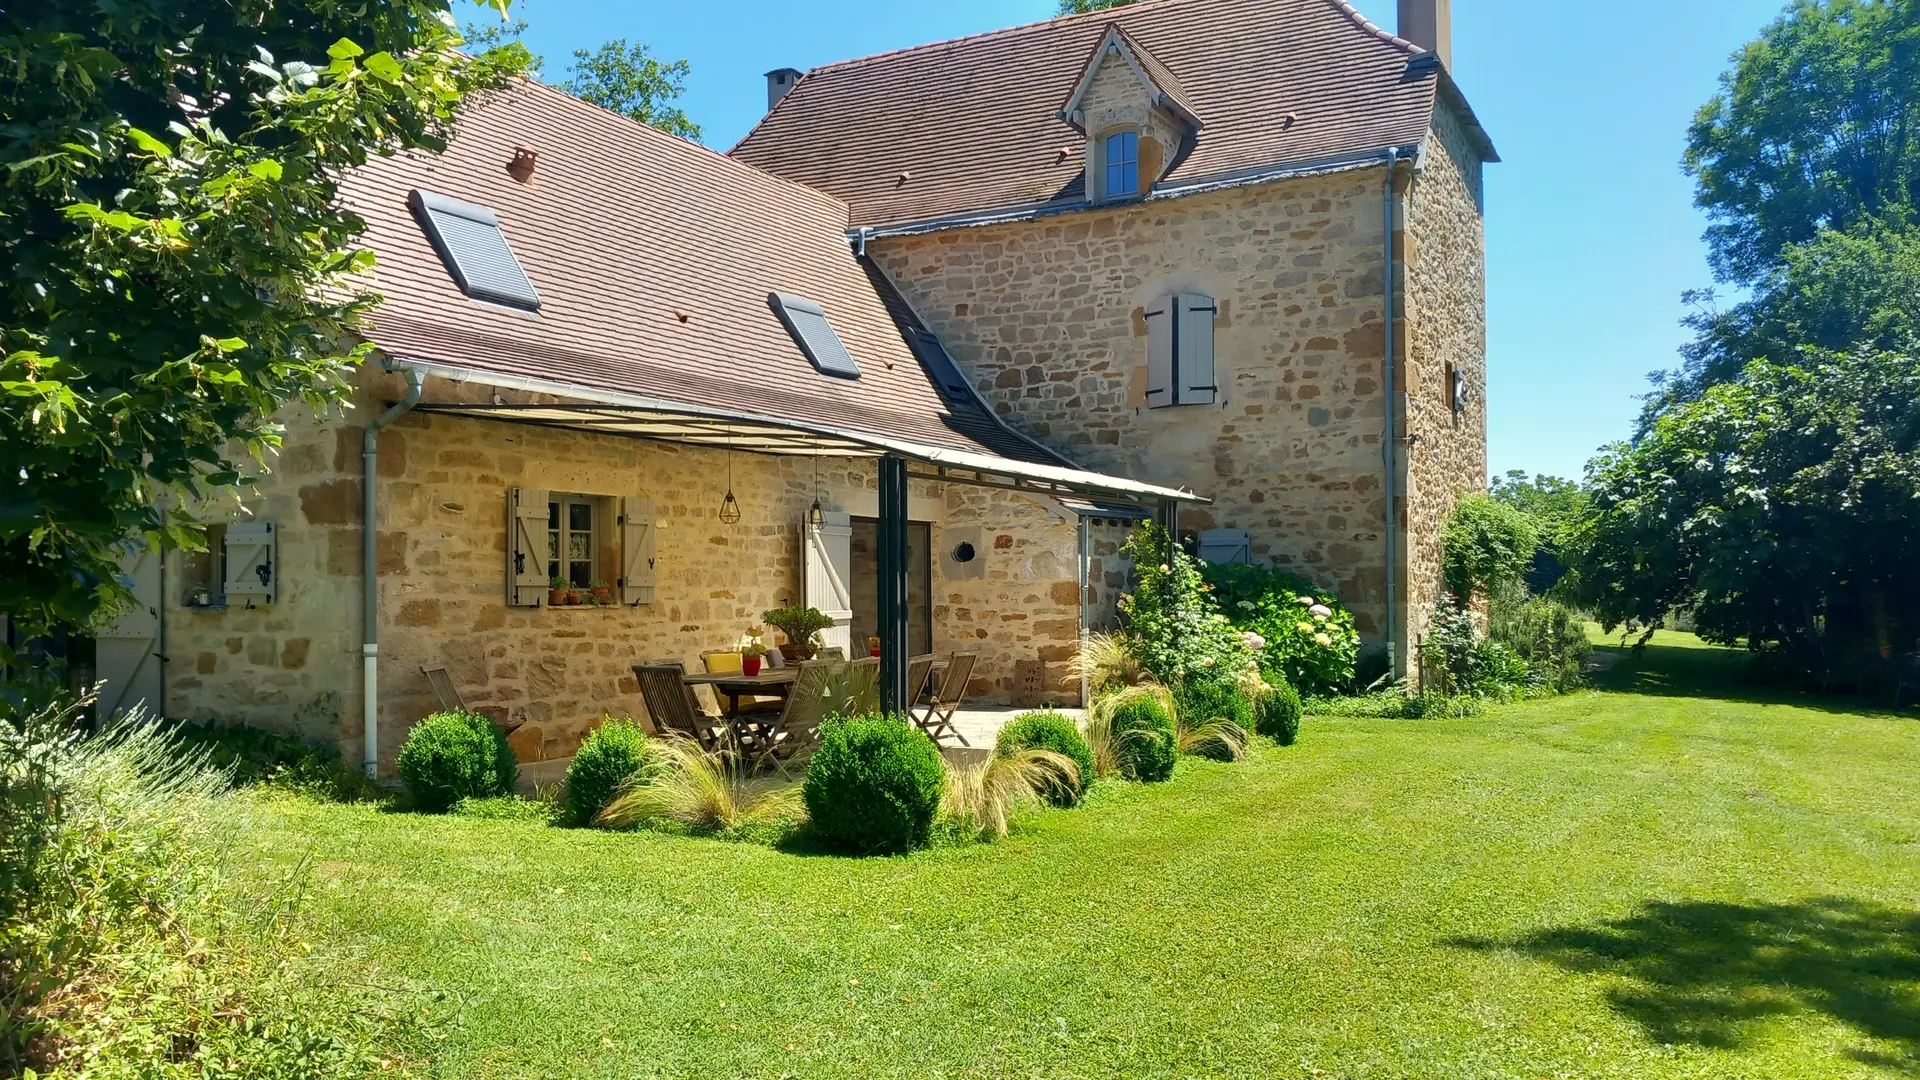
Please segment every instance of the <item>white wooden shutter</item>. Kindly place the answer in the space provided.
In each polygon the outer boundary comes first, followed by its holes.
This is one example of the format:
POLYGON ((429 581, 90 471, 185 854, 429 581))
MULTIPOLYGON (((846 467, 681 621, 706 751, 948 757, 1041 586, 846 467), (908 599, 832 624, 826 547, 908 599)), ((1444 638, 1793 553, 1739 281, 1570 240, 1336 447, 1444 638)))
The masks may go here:
POLYGON ((1178 404, 1174 378, 1174 330, 1173 305, 1171 299, 1164 299, 1145 309, 1148 343, 1148 386, 1145 400, 1150 409, 1178 404))
POLYGON ((848 657, 855 655, 851 650, 850 624, 852 619, 851 582, 851 518, 847 513, 824 512, 821 525, 805 525, 804 574, 804 601, 835 621, 835 625, 821 633, 823 647, 840 647, 848 657))
POLYGON ((223 543, 224 593, 229 604, 243 603, 248 606, 274 603, 277 592, 276 531, 273 522, 256 520, 228 525, 223 543))
POLYGON ((1212 404, 1216 399, 1214 352, 1214 320, 1216 306, 1212 298, 1198 294, 1179 294, 1173 298, 1177 314, 1174 336, 1174 354, 1178 404, 1212 404))
POLYGON ((1214 529, 1201 532, 1198 537, 1198 553, 1201 560, 1208 563, 1233 564, 1250 563, 1250 535, 1246 530, 1214 529))
POLYGON ((133 607, 95 636, 96 676, 102 681, 97 704, 99 715, 109 718, 143 703, 156 710, 160 699, 160 663, 156 648, 159 625, 160 587, 160 555, 144 542, 132 541, 120 561, 121 574, 133 595, 133 607))
POLYGON ((630 606, 654 602, 656 580, 655 569, 656 534, 654 505, 651 499, 639 497, 627 497, 622 500, 620 523, 622 542, 621 550, 622 572, 619 583, 623 602, 630 606))
POLYGON ((546 594, 549 577, 547 570, 547 527, 549 519, 549 492, 539 489, 511 488, 509 492, 508 527, 507 602, 509 606, 539 607, 546 594))

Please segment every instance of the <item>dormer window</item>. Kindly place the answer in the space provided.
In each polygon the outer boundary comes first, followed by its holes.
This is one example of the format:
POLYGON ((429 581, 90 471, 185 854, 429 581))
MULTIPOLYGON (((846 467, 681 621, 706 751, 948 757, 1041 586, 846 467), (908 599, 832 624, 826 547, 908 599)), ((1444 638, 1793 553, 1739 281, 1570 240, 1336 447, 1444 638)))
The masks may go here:
POLYGON ((1139 194, 1139 134, 1132 130, 1123 130, 1107 136, 1104 144, 1105 180, 1104 192, 1107 199, 1139 194))

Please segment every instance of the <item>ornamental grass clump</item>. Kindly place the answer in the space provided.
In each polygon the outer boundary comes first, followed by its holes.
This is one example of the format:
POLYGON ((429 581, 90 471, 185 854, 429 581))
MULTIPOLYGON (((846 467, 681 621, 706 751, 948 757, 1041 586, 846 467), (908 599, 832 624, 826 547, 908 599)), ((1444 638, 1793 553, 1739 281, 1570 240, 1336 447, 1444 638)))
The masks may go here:
POLYGON ((779 776, 755 776, 746 757, 735 750, 709 751, 684 735, 664 735, 651 741, 648 766, 629 776, 617 795, 594 818, 592 823, 606 829, 623 829, 638 825, 668 822, 699 832, 717 832, 796 819, 801 811, 797 785, 779 776))
POLYGON ((1095 774, 1093 754, 1087 740, 1069 718, 1051 710, 1041 710, 1022 714, 1001 729, 997 736, 995 758, 1010 757, 1023 750, 1036 749, 1049 751, 1065 757, 1073 766, 1071 782, 1049 784, 1045 791, 1048 801, 1058 807, 1070 807, 1078 803, 1095 774))
POLYGON ((1238 761, 1244 757, 1249 731, 1254 725, 1254 708, 1238 684, 1216 679, 1188 679, 1174 694, 1176 713, 1176 746, 1179 752, 1222 761, 1238 761))
POLYGON ((443 812, 462 799, 506 795, 514 789, 518 762, 504 735, 487 717, 467 710, 450 710, 430 715, 413 728, 398 757, 397 769, 414 807, 430 812, 443 812))
POLYGON ((651 770, 657 771, 657 760, 646 732, 630 718, 609 718, 587 736, 576 753, 567 771, 565 786, 565 803, 569 824, 589 826, 631 779, 651 770))
POLYGON ((1019 747, 997 753, 975 765, 947 768, 939 816, 969 835, 987 840, 1006 836, 1013 815, 1022 809, 1047 805, 1072 805, 1061 800, 1063 796, 1074 796, 1084 783, 1079 765, 1065 753, 1039 747, 1019 747))
POLYGON ((875 713, 851 718, 835 717, 821 724, 819 745, 810 761, 803 789, 804 802, 817 836, 827 843, 858 854, 906 852, 927 845, 946 785, 946 767, 934 742, 904 717, 875 713))

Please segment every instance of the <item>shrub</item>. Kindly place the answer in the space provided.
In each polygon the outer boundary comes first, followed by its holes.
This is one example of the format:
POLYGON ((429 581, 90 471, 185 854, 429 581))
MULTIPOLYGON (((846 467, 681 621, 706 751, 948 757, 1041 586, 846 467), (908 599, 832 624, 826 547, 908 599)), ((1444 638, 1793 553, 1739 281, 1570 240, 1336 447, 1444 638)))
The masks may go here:
POLYGON ((1489 635, 1525 659, 1538 679, 1548 688, 1563 692, 1575 689, 1583 683, 1582 670, 1593 649, 1583 619, 1572 608, 1558 601, 1537 598, 1516 602, 1497 602, 1492 605, 1489 635))
POLYGON ((1305 711, 1317 716, 1394 719, 1446 718, 1465 718, 1479 715, 1483 707, 1482 699, 1469 695, 1453 696, 1431 690, 1412 697, 1397 687, 1360 695, 1315 700, 1305 706, 1305 711))
POLYGON ((1235 630, 1258 635, 1253 658, 1266 681, 1284 682, 1310 694, 1327 694, 1346 690, 1355 682, 1360 640, 1353 618, 1337 597, 1286 571, 1246 564, 1209 564, 1202 569, 1205 580, 1214 590, 1213 596, 1235 630))
POLYGON ((398 772, 415 807, 432 812, 443 812, 461 799, 503 795, 512 791, 517 773, 517 761, 502 732, 486 717, 464 709, 431 714, 412 729, 397 759, 398 772))
POLYGON ((1284 683, 1265 685, 1254 699, 1254 728, 1257 733, 1272 739, 1282 746, 1290 746, 1296 742, 1303 712, 1301 698, 1296 690, 1284 683))
POLYGON ((1424 689, 1450 696, 1468 695, 1503 700, 1538 690, 1541 684, 1524 658, 1503 644, 1480 637, 1471 612, 1450 595, 1437 607, 1431 619, 1421 655, 1424 689))
POLYGON ((1179 751, 1222 761, 1237 761, 1243 756, 1248 733, 1254 725, 1253 705, 1238 684, 1216 679, 1188 679, 1175 691, 1176 711, 1176 745, 1179 751))
POLYGON ((1056 806, 1066 807, 1076 805, 1095 774, 1092 749, 1071 719, 1051 710, 1023 713, 1001 729, 996 742, 996 757, 1007 757, 1022 749, 1049 750, 1064 756, 1073 764, 1075 773, 1070 782, 1048 785, 1047 799, 1056 806))
POLYGON ((360 771, 342 760, 336 748, 310 742, 293 735, 238 725, 180 723, 171 733, 179 745, 189 755, 203 755, 210 766, 228 773, 235 787, 266 785, 293 791, 313 797, 343 801, 378 798, 381 793, 377 785, 360 771))
POLYGON ((811 759, 803 788, 803 798, 818 836, 832 844, 861 853, 903 852, 926 845, 945 785, 945 767, 935 743, 904 717, 871 714, 852 718, 831 718, 821 726, 821 742, 811 759))
POLYGON ((1123 550, 1131 561, 1135 586, 1132 592, 1121 597, 1118 606, 1125 627, 1123 639, 1144 670, 1164 685, 1176 685, 1191 676, 1237 678, 1251 661, 1251 652, 1243 636, 1216 607, 1201 576, 1197 560, 1175 547, 1170 553, 1165 530, 1150 522, 1135 528, 1123 550))
POLYGON ((1165 781, 1171 776, 1178 753, 1176 728, 1173 714, 1159 698, 1149 693, 1121 693, 1107 714, 1120 772, 1130 779, 1148 782, 1165 781))
POLYGON ((1462 498, 1446 521, 1442 536, 1442 569, 1447 588, 1455 595, 1467 599, 1475 594, 1490 595, 1523 585, 1540 540, 1537 526, 1531 516, 1484 493, 1475 492, 1462 498))
POLYGON ((567 771, 565 786, 565 800, 568 822, 585 827, 615 798, 624 784, 650 767, 655 759, 646 732, 632 718, 609 718, 588 735, 577 751, 567 771))

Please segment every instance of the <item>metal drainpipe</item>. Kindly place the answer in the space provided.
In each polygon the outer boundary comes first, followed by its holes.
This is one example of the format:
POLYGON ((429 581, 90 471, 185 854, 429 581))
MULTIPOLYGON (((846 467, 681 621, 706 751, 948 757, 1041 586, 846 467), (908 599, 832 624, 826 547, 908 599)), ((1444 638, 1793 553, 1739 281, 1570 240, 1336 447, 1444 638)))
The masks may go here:
POLYGON ((1385 395, 1384 486, 1385 500, 1386 592, 1385 609, 1387 657, 1390 677, 1399 678, 1396 643, 1396 571, 1398 536, 1396 511, 1398 438, 1395 396, 1396 388, 1395 372, 1394 203, 1394 179, 1398 157, 1396 148, 1389 148, 1386 153, 1386 178, 1383 190, 1384 250, 1384 317, 1385 331, 1383 377, 1385 395))
MULTIPOLYGON (((1090 626, 1088 596, 1090 573, 1090 535, 1088 519, 1085 515, 1078 515, 1079 571, 1078 575, 1079 645, 1083 656, 1087 646, 1090 626)), ((1080 704, 1083 709, 1090 704, 1088 679, 1084 664, 1081 664, 1080 704)))
POLYGON ((425 376, 419 369, 407 368, 408 389, 402 398, 370 422, 363 434, 363 747, 363 767, 368 776, 376 776, 378 761, 378 673, 377 504, 378 432, 414 407, 421 397, 425 376))

